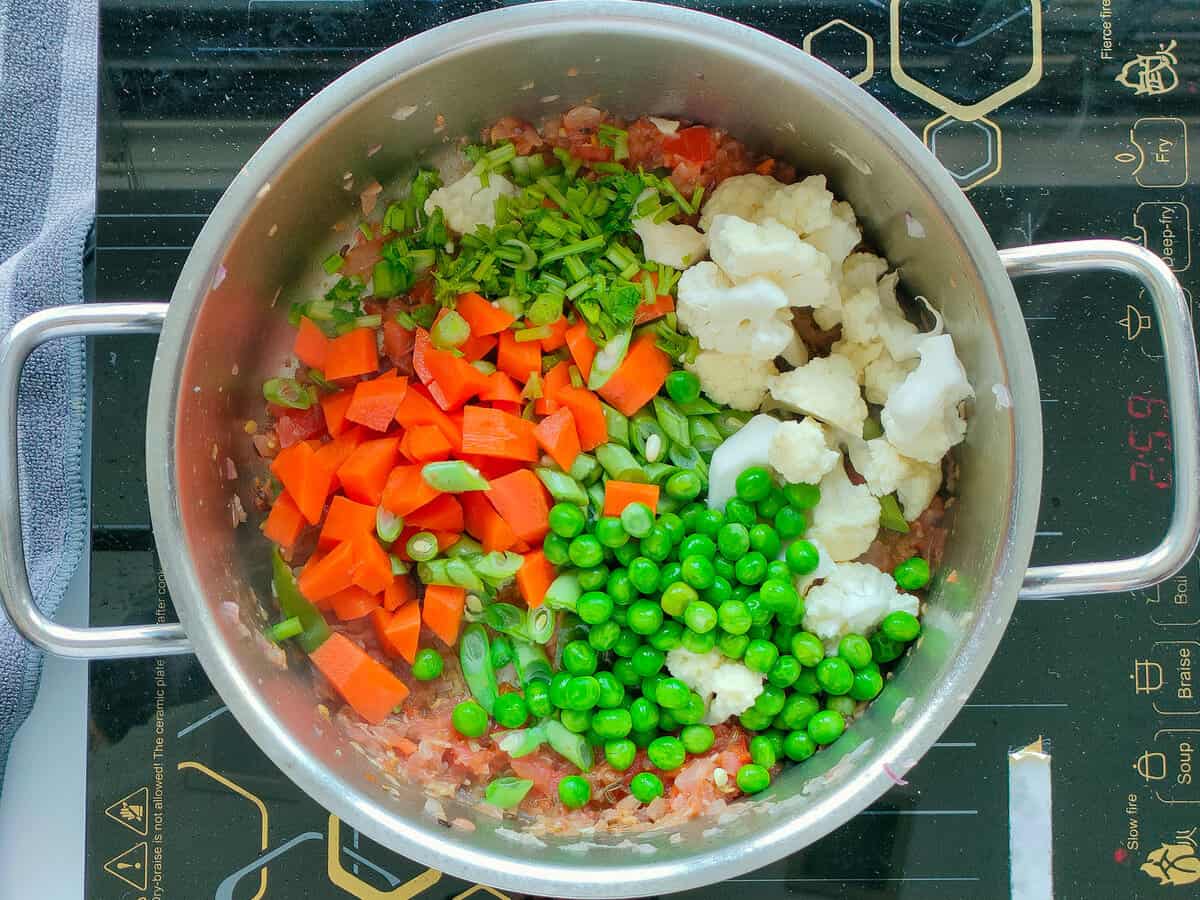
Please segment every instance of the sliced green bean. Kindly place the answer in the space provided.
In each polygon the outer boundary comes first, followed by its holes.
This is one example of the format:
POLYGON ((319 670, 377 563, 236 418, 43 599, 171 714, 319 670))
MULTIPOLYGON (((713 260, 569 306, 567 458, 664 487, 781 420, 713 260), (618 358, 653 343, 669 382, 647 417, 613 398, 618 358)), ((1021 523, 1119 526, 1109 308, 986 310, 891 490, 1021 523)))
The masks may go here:
POLYGON ((909 526, 902 512, 896 497, 893 493, 879 498, 880 506, 880 525, 893 531, 906 534, 909 530, 909 526))
POLYGON ((572 571, 567 571, 558 575, 547 589, 544 600, 544 604, 554 610, 565 610, 574 612, 579 598, 583 592, 576 574, 572 571))
POLYGON ((630 437, 629 420, 624 414, 607 404, 602 402, 601 404, 606 423, 608 437, 610 442, 615 442, 625 447, 630 447, 630 437))
POLYGON ((587 491, 589 502, 594 511, 598 515, 602 512, 605 502, 605 493, 603 483, 598 481, 588 486, 587 491))
POLYGON ((629 450, 619 444, 611 443, 605 443, 596 448, 595 453, 598 461, 610 478, 621 481, 646 483, 648 479, 641 465, 629 450))
POLYGON ((540 724, 530 728, 512 731, 503 737, 499 743, 498 747, 512 758, 520 758, 534 752, 542 746, 547 740, 545 728, 540 724))
POLYGON ((469 591, 483 592, 484 584, 469 562, 463 558, 457 557, 446 560, 446 572, 452 583, 469 591))
POLYGON ((422 477, 429 485, 437 490, 446 492, 486 491, 490 489, 490 485, 475 466, 460 460, 446 460, 427 463, 422 467, 422 477))
POLYGON ((555 469, 544 467, 539 467, 534 470, 536 475, 549 492, 555 501, 583 505, 587 504, 587 495, 582 485, 571 476, 555 469))
POLYGON ((544 648, 540 645, 515 637, 512 641, 515 653, 515 665, 520 681, 524 686, 535 680, 550 682, 552 675, 551 665, 544 648))
POLYGON ((554 719, 547 719, 543 724, 550 747, 582 771, 589 771, 593 762, 592 749, 583 735, 573 733, 560 722, 554 719))
POLYGON ((491 662, 490 647, 486 631, 481 624, 469 624, 464 629, 459 641, 460 661, 464 679, 474 698, 490 715, 499 693, 496 674, 491 662))
POLYGON ((657 462, 665 457, 671 442, 653 414, 644 408, 634 415, 630 421, 630 444, 632 449, 648 462, 657 462))
POLYGON ((475 573, 485 580, 502 582, 514 577, 523 563, 523 557, 519 554, 507 551, 493 551, 473 559, 471 563, 475 573))
POLYGON ((653 402, 656 418, 663 431, 672 442, 690 448, 691 444, 690 430, 687 417, 681 413, 674 403, 666 397, 654 396, 653 402))
POLYGON ((533 786, 533 781, 511 776, 505 776, 493 780, 485 788, 485 801, 502 809, 510 809, 518 806, 533 786))
POLYGON ((716 427, 708 419, 698 416, 692 416, 688 421, 692 446, 702 452, 712 452, 722 443, 724 439, 716 427))
POLYGON ((394 542, 399 536, 403 528, 404 522, 403 518, 392 513, 383 506, 378 506, 376 512, 376 532, 380 540, 387 544, 394 542))
POLYGON ((322 612, 301 594, 292 571, 284 561, 276 548, 272 554, 273 585, 275 596, 282 614, 287 618, 298 618, 303 628, 297 638, 297 642, 306 653, 310 653, 322 644, 331 632, 322 612))
POLYGON ((572 478, 584 485, 588 485, 596 481, 602 475, 602 469, 594 456, 586 453, 580 453, 576 457, 569 473, 572 478))
POLYGON ((680 412, 690 417, 699 415, 704 416, 712 415, 721 412, 720 408, 702 397, 692 400, 683 402, 675 401, 680 412))

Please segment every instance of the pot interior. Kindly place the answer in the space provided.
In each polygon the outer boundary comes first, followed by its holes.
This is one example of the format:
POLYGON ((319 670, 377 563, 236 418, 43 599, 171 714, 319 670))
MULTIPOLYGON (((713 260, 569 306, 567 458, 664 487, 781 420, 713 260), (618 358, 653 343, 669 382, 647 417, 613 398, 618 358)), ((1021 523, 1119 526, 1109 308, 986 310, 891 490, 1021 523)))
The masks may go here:
POLYGON ((1029 554, 1040 473, 1040 423, 1031 353, 1014 297, 987 235, 958 190, 899 122, 847 81, 789 46, 727 22, 664 7, 615 3, 562 10, 558 4, 524 7, 456 23, 389 50, 330 87, 283 127, 243 170, 208 222, 178 284, 156 367, 149 456, 163 489, 152 505, 173 598, 206 669, 241 722, 281 768, 324 805, 387 846, 451 873, 534 893, 602 896, 677 889, 755 868, 815 840, 878 798, 918 758, 952 718, 980 676, 1006 622, 1029 554), (417 164, 430 162, 501 115, 514 114, 535 121, 584 101, 631 118, 646 113, 719 124, 751 146, 793 162, 802 174, 825 173, 837 197, 851 201, 872 244, 900 269, 905 290, 928 297, 942 312, 977 394, 966 442, 957 449, 961 477, 942 574, 930 592, 924 635, 879 698, 833 747, 784 772, 765 793, 715 820, 703 817, 680 829, 623 837, 580 839, 520 839, 515 827, 445 802, 446 813, 474 821, 474 831, 449 830, 422 811, 427 799, 418 787, 388 785, 379 768, 338 735, 317 709, 303 659, 277 669, 254 637, 269 601, 269 552, 253 503, 254 486, 268 477, 244 424, 262 418, 261 382, 288 358, 293 332, 285 320, 289 300, 306 299, 314 262, 350 238, 334 226, 352 220, 363 187, 375 180, 387 185, 417 164), (230 504, 236 493, 250 520, 234 528, 230 504), (226 456, 234 462, 238 478, 227 481, 226 456))

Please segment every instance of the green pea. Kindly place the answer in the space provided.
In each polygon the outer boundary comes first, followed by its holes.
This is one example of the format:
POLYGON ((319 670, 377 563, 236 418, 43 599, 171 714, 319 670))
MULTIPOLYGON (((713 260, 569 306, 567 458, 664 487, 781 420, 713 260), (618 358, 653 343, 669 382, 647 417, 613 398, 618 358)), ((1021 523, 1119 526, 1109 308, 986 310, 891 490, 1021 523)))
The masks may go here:
POLYGON ((663 736, 653 740, 647 749, 647 756, 652 765, 664 771, 672 771, 681 767, 686 759, 686 752, 682 743, 679 739, 671 736, 663 736))
POLYGON ((714 568, 718 576, 724 578, 732 584, 735 580, 735 572, 734 563, 719 555, 713 560, 714 568))
POLYGON ((618 606, 614 606, 613 613, 609 621, 616 623, 621 628, 626 628, 628 619, 627 612, 627 607, 618 606))
POLYGON ((833 743, 845 731, 845 718, 837 712, 832 710, 823 710, 813 715, 806 727, 807 733, 817 745, 823 746, 833 743))
POLYGON ((684 727, 680 733, 679 738, 686 752, 696 755, 705 753, 714 745, 715 737, 712 727, 704 724, 692 724, 684 727))
MULTIPOLYGON (((752 641, 756 640, 772 641, 772 629, 770 623, 754 623, 745 635, 752 641)), ((752 597, 747 599, 747 606, 752 608, 752 620, 753 622, 754 611, 751 602, 759 602, 757 595, 752 595, 752 597)))
POLYGON ((600 689, 597 706, 603 709, 610 709, 620 706, 625 696, 624 686, 611 671, 598 671, 595 676, 600 689))
POLYGON ((749 528, 749 538, 751 548, 769 559, 775 558, 780 552, 782 548, 780 537, 773 527, 764 523, 759 523, 749 528))
POLYGON ((506 693, 498 696, 494 702, 492 716, 499 725, 506 728, 521 728, 528 719, 529 711, 526 700, 519 693, 506 693))
POLYGON ((905 648, 903 643, 895 641, 887 636, 881 631, 877 631, 868 638, 871 647, 873 661, 879 664, 883 664, 893 661, 902 655, 905 648))
POLYGON ((690 725, 702 723, 707 713, 707 708, 703 699, 696 692, 690 692, 687 703, 683 707, 673 711, 674 716, 680 725, 690 725))
POLYGON ((787 734, 784 741, 784 753, 791 761, 801 762, 811 757, 816 751, 816 742, 803 730, 796 730, 787 734))
POLYGON ((572 676, 569 672, 562 671, 555 673, 550 682, 549 689, 549 696, 555 707, 561 708, 565 708, 567 704, 565 689, 572 676))
POLYGON ((620 657, 627 658, 632 657, 638 646, 642 644, 641 636, 628 628, 623 628, 621 634, 613 648, 613 653, 620 657))
POLYGON ((679 515, 684 527, 686 533, 692 533, 696 531, 696 523, 701 515, 705 512, 706 508, 702 502, 695 501, 687 504, 684 508, 679 511, 679 515))
POLYGON ((564 566, 569 560, 569 540, 554 532, 550 532, 545 536, 543 544, 543 552, 548 562, 555 566, 564 566))
MULTIPOLYGON (((577 576, 581 588, 586 591, 599 590, 605 586, 609 576, 609 570, 599 564, 592 567, 586 567, 579 570, 577 576)), ((597 541, 595 546, 599 546, 597 541)))
POLYGON ((733 634, 723 631, 718 637, 716 647, 726 658, 737 660, 742 658, 751 639, 745 634, 733 634))
POLYGON ((820 561, 819 552, 816 546, 808 540, 799 539, 789 545, 785 554, 785 560, 791 571, 798 575, 810 574, 818 568, 820 561))
POLYGON ((713 630, 706 632, 698 632, 690 628, 685 628, 682 638, 682 646, 691 652, 701 654, 711 651, 716 645, 717 632, 713 630))
POLYGON ((920 633, 921 628, 919 620, 909 612, 902 610, 897 610, 888 614, 881 622, 880 629, 885 636, 896 642, 905 643, 913 641, 920 633))
POLYGON ((746 650, 743 659, 744 664, 753 671, 763 674, 768 673, 777 660, 779 655, 778 649, 773 644, 766 640, 757 639, 751 641, 746 650))
POLYGON ((594 729, 590 728, 584 733, 584 737, 589 746, 593 748, 603 748, 604 740, 596 733, 594 729))
POLYGON ((479 703, 473 700, 467 700, 457 704, 452 712, 452 726, 463 736, 469 738, 479 737, 486 733, 488 725, 488 714, 479 703))
POLYGON ((658 584, 657 589, 659 592, 663 591, 673 583, 682 581, 682 568, 680 562, 672 559, 665 560, 660 568, 658 584))
POLYGON ((681 564, 681 576, 684 582, 697 590, 705 590, 713 585, 717 577, 716 571, 711 560, 703 556, 692 555, 684 558, 681 564))
MULTIPOLYGON (((665 789, 663 783, 659 777, 650 772, 639 772, 630 781, 630 792, 639 802, 647 804, 663 795, 665 789)), ((691 374, 683 372, 675 372, 674 374, 691 374)))
POLYGON ((893 572, 894 579, 901 588, 909 591, 922 589, 929 583, 931 575, 928 562, 922 558, 914 556, 899 564, 893 572))
POLYGON ((572 564, 581 568, 597 567, 603 560, 604 552, 603 544, 593 535, 582 534, 571 540, 568 549, 568 555, 572 564))
POLYGON ((792 610, 800 601, 799 595, 790 581, 766 580, 759 585, 759 592, 763 602, 768 608, 777 613, 792 610))
POLYGON ((770 471, 763 466, 753 466, 746 469, 735 478, 735 489, 737 498, 748 503, 756 503, 764 499, 769 495, 774 484, 770 471))
POLYGON ((848 693, 853 683, 853 671, 848 663, 839 657, 828 657, 820 662, 815 669, 818 682, 827 693, 833 695, 840 695, 848 693))
POLYGON ((618 771, 625 771, 633 764, 637 751, 637 747, 632 740, 625 739, 609 740, 604 745, 604 751, 605 759, 612 768, 618 771))
POLYGON ((727 502, 724 512, 724 517, 727 524, 731 523, 740 524, 748 529, 757 522, 757 513, 754 507, 745 501, 735 497, 727 502))
POLYGON ((872 663, 854 673, 854 680, 849 693, 850 697, 858 701, 868 701, 873 699, 883 690, 883 679, 878 667, 872 663))
POLYGON ((621 546, 616 548, 612 552, 615 559, 620 566, 627 567, 631 561, 639 556, 640 552, 638 543, 631 541, 621 546))
POLYGON ((631 658, 635 671, 644 678, 657 674, 663 667, 665 660, 665 654, 660 650, 648 645, 643 645, 637 649, 631 658))
POLYGON ((636 730, 630 733, 630 737, 636 748, 644 750, 649 746, 650 742, 658 736, 658 729, 654 728, 646 731, 640 731, 636 730))
POLYGON ((667 559, 671 552, 672 544, 669 534, 659 525, 655 525, 647 535, 641 539, 639 547, 642 555, 657 562, 667 559))
POLYGON ((644 697, 640 697, 632 701, 629 708, 633 731, 646 731, 656 728, 659 722, 660 714, 658 706, 650 700, 644 697))
POLYGON ((683 707, 686 703, 690 690, 684 682, 674 677, 663 677, 657 682, 654 688, 654 695, 651 699, 664 709, 674 710, 683 707))
POLYGON ((794 636, 800 631, 794 624, 777 622, 772 633, 772 640, 782 653, 786 654, 790 652, 791 643, 794 636))
POLYGON ((770 624, 774 614, 764 603, 759 593, 747 585, 739 585, 734 591, 734 599, 741 599, 746 605, 751 614, 752 628, 762 629, 762 633, 757 632, 749 633, 752 639, 763 638, 770 638, 771 634, 770 624))
POLYGON ((597 591, 589 591, 580 596, 576 605, 576 613, 583 622, 589 625, 598 625, 609 620, 612 616, 614 608, 613 599, 605 593, 597 591))
POLYGON ((735 562, 735 576, 739 582, 749 585, 756 585, 762 582, 765 577, 767 564, 766 560, 762 553, 755 551, 750 551, 735 562))
POLYGON ((772 559, 768 561, 766 576, 766 580, 781 580, 791 583, 793 579, 793 574, 784 559, 772 559))
POLYGON ((567 684, 564 690, 564 697, 566 701, 566 708, 580 711, 592 709, 597 704, 600 694, 600 685, 596 678, 590 675, 574 675, 567 684))
POLYGON ((735 563, 747 553, 750 546, 749 529, 743 524, 736 522, 727 522, 718 532, 716 546, 721 556, 731 562, 735 563))
POLYGON ((629 536, 625 530, 619 518, 612 516, 606 516, 599 519, 592 528, 596 539, 605 547, 611 549, 621 546, 628 542, 629 536))
POLYGON ((693 531, 715 539, 725 519, 724 514, 719 510, 706 508, 697 516, 693 531))
POLYGON ((664 383, 668 396, 677 403, 690 403, 695 401, 699 398, 701 386, 699 378, 692 372, 678 368, 667 375, 664 383))
POLYGON ((809 526, 804 512, 788 505, 780 509, 774 516, 774 526, 780 537, 784 540, 790 540, 803 534, 809 526))
POLYGON ((750 610, 744 601, 730 598, 722 603, 717 609, 717 622, 724 631, 732 635, 744 635, 753 624, 750 610))
POLYGON ((663 612, 660 604, 647 600, 638 600, 627 609, 628 625, 631 631, 639 635, 649 635, 653 633, 663 624, 663 612))
POLYGON ((797 601, 792 607, 780 610, 775 613, 776 619, 780 624, 791 626, 798 626, 803 620, 805 613, 805 607, 803 601, 797 596, 797 601))
POLYGON ((769 727, 772 723, 772 718, 763 713, 752 706, 740 715, 739 721, 743 728, 752 731, 762 731, 769 727))
POLYGON ((764 735, 759 735, 752 738, 749 743, 749 751, 752 762, 766 769, 773 767, 777 761, 777 753, 774 745, 770 738, 764 735))
POLYGON ((560 502, 551 507, 548 518, 550 528, 555 534, 567 539, 574 538, 582 533, 586 525, 586 516, 579 506, 560 502))
POLYGON ((595 731, 597 735, 606 740, 625 738, 632 729, 632 720, 628 710, 617 708, 599 710, 592 714, 591 726, 595 731))
POLYGON ((852 715, 856 706, 856 701, 851 697, 847 695, 827 697, 825 704, 825 709, 835 711, 847 719, 852 715))
POLYGON ((824 646, 820 638, 809 632, 802 631, 793 636, 791 643, 791 653, 802 665, 810 668, 818 665, 825 656, 824 646))
POLYGON ((653 593, 657 589, 659 581, 659 567, 655 561, 643 556, 639 556, 630 562, 628 566, 628 576, 633 585, 640 593, 647 594, 653 593))
POLYGON ((683 627, 679 622, 667 620, 663 622, 662 626, 649 637, 649 644, 658 650, 665 652, 681 646, 682 641, 683 627))
POLYGON ((554 706, 550 698, 549 684, 540 680, 534 680, 525 685, 524 691, 527 707, 531 715, 537 718, 544 718, 552 713, 554 706))
POLYGON ((789 505, 799 510, 806 510, 817 506, 820 501, 821 492, 817 485, 799 483, 786 485, 782 490, 789 505))
POLYGON ((620 513, 620 521, 626 533, 630 536, 640 538, 649 533, 654 523, 653 511, 646 504, 639 502, 634 502, 627 505, 620 513))
POLYGON ((803 729, 811 718, 821 709, 820 703, 812 696, 792 693, 787 696, 783 709, 777 715, 777 720, 781 727, 790 730, 803 729))
POLYGON ((851 633, 844 636, 838 644, 838 655, 845 660, 854 670, 862 669, 871 664, 871 648, 867 639, 860 635, 851 633))
POLYGON ((800 676, 802 667, 795 657, 789 654, 780 656, 767 674, 767 678, 770 684, 782 688, 790 687, 800 676))
POLYGON ((770 775, 768 769, 754 762, 741 765, 736 775, 736 782, 740 790, 747 794, 753 794, 765 790, 770 784, 770 775))
POLYGON ((770 494, 765 498, 757 503, 756 508, 759 517, 769 521, 774 519, 778 512, 787 506, 787 500, 781 489, 773 488, 770 494))
POLYGON ((703 489, 703 485, 699 476, 693 472, 685 470, 674 472, 667 480, 663 488, 668 496, 676 500, 687 501, 695 499, 703 489))
POLYGON ((598 657, 596 652, 586 640, 572 640, 563 647, 561 658, 561 663, 564 670, 574 675, 589 675, 596 671, 598 657))
POLYGON ((711 631, 716 627, 718 619, 717 610, 707 603, 697 599, 688 604, 684 612, 684 621, 687 627, 693 631, 703 634, 711 631))
POLYGON ((732 598, 732 587, 728 579, 714 573, 714 578, 710 586, 701 592, 702 599, 719 608, 723 603, 732 598))
POLYGON ((669 585, 662 593, 660 603, 663 612, 675 617, 682 616, 689 605, 697 600, 698 595, 695 589, 683 582, 679 581, 669 585))
POLYGON ((591 627, 588 633, 587 642, 594 650, 600 653, 613 649, 621 634, 621 626, 615 621, 611 619, 591 627))
POLYGON ((412 665, 412 674, 418 681, 429 681, 437 678, 442 674, 444 667, 444 660, 437 651, 431 648, 423 648, 417 652, 412 665))
POLYGON ((636 589, 629 577, 627 569, 617 568, 610 571, 605 586, 605 590, 616 605, 623 606, 630 604, 636 597, 636 589))
POLYGON ((591 798, 591 786, 587 779, 581 776, 571 775, 561 779, 558 784, 558 792, 560 800, 566 808, 581 808, 587 805, 591 798))
POLYGON ((625 658, 618 658, 613 663, 612 670, 613 674, 623 686, 630 687, 637 685, 641 678, 633 668, 631 659, 625 658))
POLYGON ((692 534, 685 537, 679 544, 679 552, 680 558, 685 558, 695 556, 711 560, 715 557, 717 548, 715 542, 711 537, 701 534, 692 534))
POLYGON ((760 712, 772 718, 782 712, 786 701, 786 692, 781 688, 769 683, 764 685, 761 692, 754 702, 753 707, 760 712))
POLYGON ((805 695, 815 695, 820 693, 821 689, 820 685, 816 678, 815 667, 803 669, 800 675, 794 683, 791 688, 794 693, 805 695))
POLYGON ((660 709, 660 713, 659 730, 663 732, 673 732, 679 728, 679 723, 671 710, 660 709))

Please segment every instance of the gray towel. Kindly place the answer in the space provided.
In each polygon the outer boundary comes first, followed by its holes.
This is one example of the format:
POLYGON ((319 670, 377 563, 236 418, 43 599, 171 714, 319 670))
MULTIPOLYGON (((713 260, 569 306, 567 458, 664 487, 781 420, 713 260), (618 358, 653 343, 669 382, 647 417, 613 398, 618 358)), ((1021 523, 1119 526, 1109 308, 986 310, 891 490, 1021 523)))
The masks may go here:
MULTIPOLYGON (((82 255, 95 208, 97 0, 0 0, 0 334, 26 314, 50 306, 83 302, 82 255)), ((87 507, 81 472, 85 418, 85 360, 82 340, 47 344, 31 357, 21 381, 19 426, 22 523, 32 590, 43 612, 53 615, 82 556, 87 536, 87 507)), ((0 785, 12 737, 33 704, 41 668, 41 654, 23 642, 0 615, 0 785)))

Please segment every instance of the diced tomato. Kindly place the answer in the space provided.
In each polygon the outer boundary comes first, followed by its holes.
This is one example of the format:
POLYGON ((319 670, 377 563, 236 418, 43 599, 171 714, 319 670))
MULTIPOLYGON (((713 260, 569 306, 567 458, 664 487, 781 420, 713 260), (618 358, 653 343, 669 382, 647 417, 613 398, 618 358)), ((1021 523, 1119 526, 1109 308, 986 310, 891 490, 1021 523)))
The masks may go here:
POLYGON ((276 433, 281 447, 286 448, 300 441, 317 437, 325 433, 325 422, 321 405, 315 403, 306 410, 289 410, 279 415, 276 425, 276 433))
POLYGON ((692 126, 665 137, 663 141, 663 149, 666 165, 671 166, 684 162, 699 166, 711 160, 716 154, 717 144, 714 134, 709 128, 702 126, 692 126))

